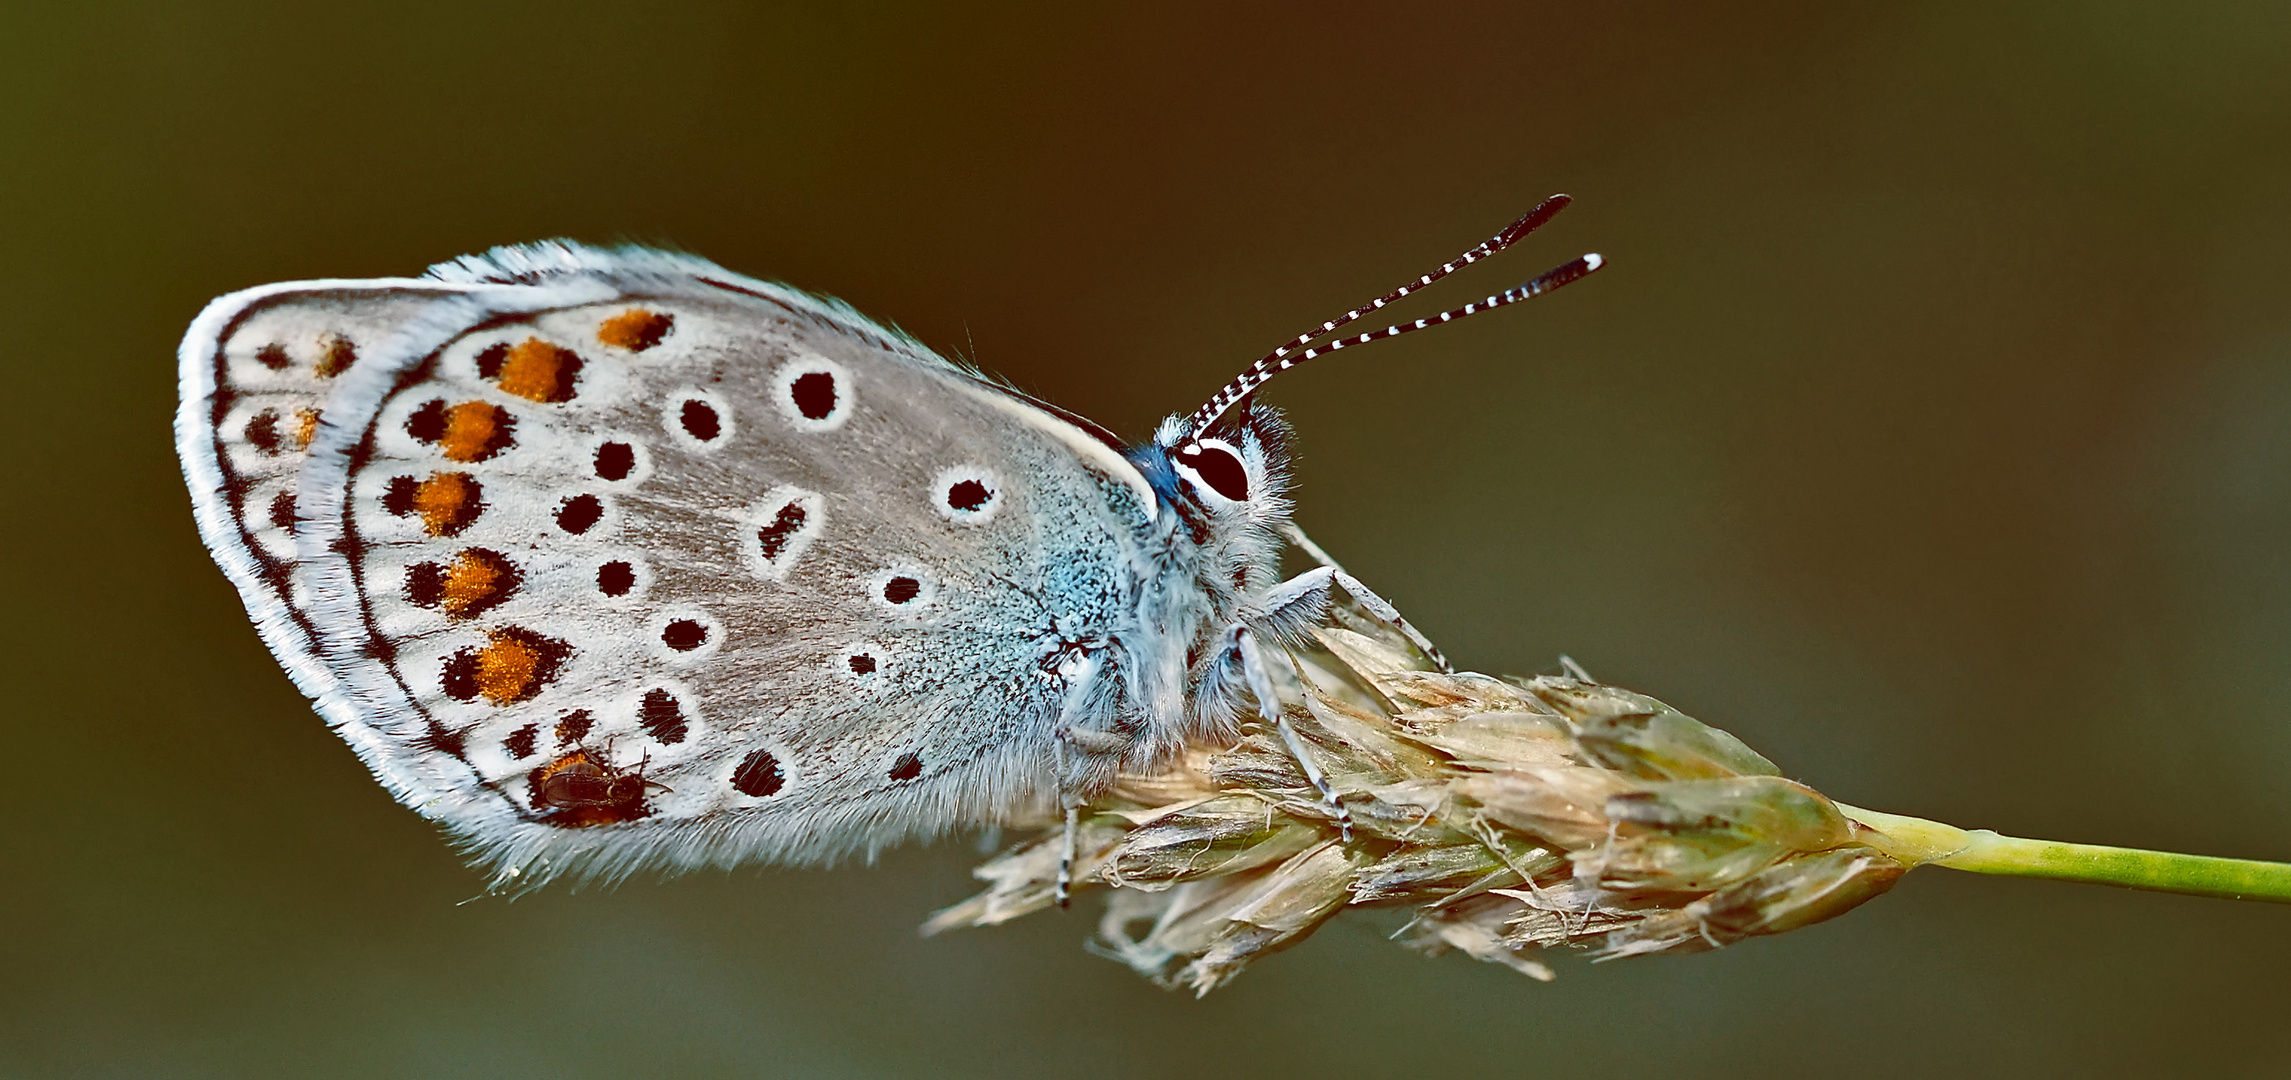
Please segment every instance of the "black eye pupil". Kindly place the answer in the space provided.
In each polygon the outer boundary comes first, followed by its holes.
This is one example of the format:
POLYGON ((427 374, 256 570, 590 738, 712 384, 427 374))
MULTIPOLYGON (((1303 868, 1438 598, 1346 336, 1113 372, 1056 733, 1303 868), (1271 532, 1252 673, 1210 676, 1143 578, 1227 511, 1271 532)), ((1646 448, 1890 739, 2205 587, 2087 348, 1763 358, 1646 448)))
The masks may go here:
POLYGON ((1176 456, 1177 461, 1191 469, 1206 484, 1220 496, 1235 502, 1246 501, 1249 495, 1247 471, 1242 462, 1231 452, 1216 446, 1202 446, 1198 450, 1182 451, 1176 456))

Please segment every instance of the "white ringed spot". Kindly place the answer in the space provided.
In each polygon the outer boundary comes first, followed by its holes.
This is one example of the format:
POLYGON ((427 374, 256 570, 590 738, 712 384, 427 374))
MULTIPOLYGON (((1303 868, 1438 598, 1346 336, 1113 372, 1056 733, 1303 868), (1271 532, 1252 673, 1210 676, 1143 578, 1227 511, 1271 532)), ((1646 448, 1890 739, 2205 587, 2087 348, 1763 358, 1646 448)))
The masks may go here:
POLYGON ((932 482, 929 494, 933 508, 947 520, 964 525, 982 524, 992 519, 1005 501, 1002 481, 994 471, 977 465, 961 464, 941 470, 932 482))
POLYGON ((794 764, 794 759, 784 746, 775 742, 749 743, 748 752, 733 762, 723 782, 746 804, 755 804, 782 797, 802 779, 794 764))
POLYGON ((589 492, 575 492, 560 497, 551 513, 558 532, 567 536, 595 540, 610 536, 616 529, 619 522, 617 508, 611 499, 589 492))
POLYGON ((783 580, 825 526, 824 500, 819 494, 784 484, 766 494, 742 518, 739 526, 741 549, 752 573, 766 580, 775 582, 783 580))
POLYGON ((655 657, 674 664, 690 664, 713 654, 722 646, 725 634, 721 621, 696 608, 678 607, 656 614, 646 624, 655 657))
POLYGON ((654 579, 653 571, 647 561, 631 553, 614 552, 590 564, 588 582, 595 596, 615 607, 642 601, 654 579))
POLYGON ((892 657, 888 651, 877 642, 862 640, 847 645, 830 658, 829 663, 847 682, 863 688, 872 688, 885 682, 892 657))
POLYGON ((865 584, 867 596, 879 609, 896 614, 913 614, 928 609, 936 599, 937 585, 933 576, 911 566, 897 565, 870 575, 865 584))
POLYGON ((587 440, 580 466, 597 480, 621 488, 633 487, 649 478, 654 469, 646 443, 636 436, 622 432, 610 432, 587 440))
POLYGON ((729 443, 735 431, 732 409, 721 396, 711 391, 686 386, 667 395, 662 410, 661 425, 678 444, 688 451, 704 453, 713 451, 729 443))
POLYGON ((798 355, 782 363, 772 376, 770 391, 771 400, 785 418, 800 432, 825 432, 835 430, 844 424, 855 410, 854 381, 848 369, 840 364, 817 355, 798 355))
POLYGON ((701 724, 697 695, 680 684, 672 682, 648 683, 634 703, 634 722, 645 738, 662 746, 674 746, 686 743, 701 724))

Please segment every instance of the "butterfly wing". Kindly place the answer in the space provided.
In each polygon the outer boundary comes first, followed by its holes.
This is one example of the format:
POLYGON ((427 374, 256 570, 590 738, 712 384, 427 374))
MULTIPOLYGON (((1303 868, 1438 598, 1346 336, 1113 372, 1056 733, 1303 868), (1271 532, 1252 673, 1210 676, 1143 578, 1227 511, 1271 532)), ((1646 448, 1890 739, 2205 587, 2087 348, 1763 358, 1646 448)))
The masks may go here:
POLYGON ((331 396, 349 370, 422 310, 465 289, 432 280, 318 281, 260 287, 218 298, 193 322, 179 353, 180 402, 176 423, 178 450, 200 530, 218 563, 238 590, 260 634, 293 679, 395 794, 404 799, 420 784, 382 752, 378 734, 340 694, 338 683, 319 650, 319 633, 311 618, 312 598, 300 580, 296 555, 297 483, 331 396))
POLYGON ((185 343, 184 455, 206 534, 284 663, 399 797, 447 825, 484 858, 527 881, 575 869, 616 875, 641 866, 819 858, 1013 811, 1043 797, 1063 685, 1055 665, 1076 645, 1125 628, 1149 554, 1154 494, 1130 464, 1101 440, 840 307, 678 256, 551 246, 506 250, 441 269, 438 280, 300 285, 219 300, 185 343), (258 420, 263 410, 316 409, 317 420, 272 454, 258 420), (328 375, 316 341, 349 340, 357 360, 328 375))

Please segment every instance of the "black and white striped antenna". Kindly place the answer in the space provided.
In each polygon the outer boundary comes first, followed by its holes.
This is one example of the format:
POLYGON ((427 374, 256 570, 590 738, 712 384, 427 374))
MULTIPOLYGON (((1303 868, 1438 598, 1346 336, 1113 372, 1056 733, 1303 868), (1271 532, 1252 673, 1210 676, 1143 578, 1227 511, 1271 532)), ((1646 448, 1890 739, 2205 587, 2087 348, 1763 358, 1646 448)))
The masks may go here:
POLYGON ((1601 268, 1604 259, 1591 252, 1554 268, 1514 288, 1440 314, 1362 334, 1344 336, 1317 347, 1311 343, 1468 265, 1500 252, 1552 218, 1572 201, 1566 194, 1554 194, 1488 240, 1452 260, 1374 300, 1293 339, 1251 364, 1185 420, 1173 444, 1189 444, 1202 435, 1225 413, 1277 374, 1304 362, 1338 350, 1426 328, 1537 296, 1579 279, 1601 268))

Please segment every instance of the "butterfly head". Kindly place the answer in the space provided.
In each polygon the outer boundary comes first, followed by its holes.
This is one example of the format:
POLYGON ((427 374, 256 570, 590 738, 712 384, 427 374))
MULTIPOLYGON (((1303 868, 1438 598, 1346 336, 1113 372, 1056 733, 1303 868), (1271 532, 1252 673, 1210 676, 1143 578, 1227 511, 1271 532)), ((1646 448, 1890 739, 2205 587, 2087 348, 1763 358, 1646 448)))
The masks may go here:
POLYGON ((1129 453, 1160 499, 1158 527, 1166 555, 1162 565, 1175 576, 1170 587, 1148 590, 1149 619, 1189 640, 1192 668, 1187 684, 1205 692, 1192 695, 1198 715, 1213 725, 1230 722, 1239 689, 1211 641, 1247 614, 1280 579, 1279 568, 1290 512, 1289 427, 1274 408, 1246 401, 1231 409, 1209 430, 1187 436, 1184 416, 1165 419, 1153 440, 1129 453))
POLYGON ((1188 434, 1181 416, 1165 418, 1152 441, 1130 453, 1159 495, 1194 532, 1198 541, 1208 541, 1208 534, 1253 524, 1276 528, 1286 517, 1290 428, 1276 410, 1250 402, 1230 413, 1210 430, 1197 435, 1188 434))
POLYGON ((1164 421, 1146 455, 1158 459, 1169 493, 1212 518, 1251 514, 1252 509, 1268 509, 1278 502, 1287 484, 1289 428, 1274 409, 1250 402, 1207 432, 1188 436, 1183 429, 1183 418, 1173 416, 1164 421))

